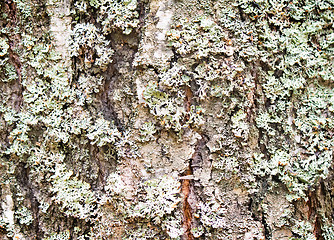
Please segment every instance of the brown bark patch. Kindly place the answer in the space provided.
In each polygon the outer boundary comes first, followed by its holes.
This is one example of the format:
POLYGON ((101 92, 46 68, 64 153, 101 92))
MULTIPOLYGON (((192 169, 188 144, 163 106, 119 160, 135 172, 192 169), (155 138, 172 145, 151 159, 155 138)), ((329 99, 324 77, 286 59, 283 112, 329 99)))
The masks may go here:
MULTIPOLYGON (((189 179, 183 179, 182 182, 181 191, 184 197, 183 206, 183 210, 184 220, 183 225, 185 229, 185 233, 183 237, 183 239, 187 240, 191 240, 194 239, 192 233, 191 234, 192 218, 192 210, 190 205, 188 201, 189 196, 191 191, 190 184, 191 186, 191 180, 189 179)), ((190 166, 189 167, 185 172, 185 176, 192 175, 192 170, 190 166)))

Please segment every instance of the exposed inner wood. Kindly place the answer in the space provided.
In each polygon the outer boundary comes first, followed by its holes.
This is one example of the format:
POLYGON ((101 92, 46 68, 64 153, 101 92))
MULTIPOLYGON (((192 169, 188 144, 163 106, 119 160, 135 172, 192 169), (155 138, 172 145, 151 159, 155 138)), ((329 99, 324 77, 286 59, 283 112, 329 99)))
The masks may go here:
MULTIPOLYGON (((183 224, 185 229, 185 233, 183 239, 188 240, 194 239, 192 233, 191 234, 192 218, 192 210, 190 205, 188 201, 189 196, 191 191, 190 187, 191 185, 191 179, 185 179, 183 180, 182 181, 182 186, 181 190, 184 197, 183 204, 183 210, 184 220, 183 224)), ((190 166, 189 167, 185 173, 185 177, 186 176, 192 175, 192 170, 190 166)))

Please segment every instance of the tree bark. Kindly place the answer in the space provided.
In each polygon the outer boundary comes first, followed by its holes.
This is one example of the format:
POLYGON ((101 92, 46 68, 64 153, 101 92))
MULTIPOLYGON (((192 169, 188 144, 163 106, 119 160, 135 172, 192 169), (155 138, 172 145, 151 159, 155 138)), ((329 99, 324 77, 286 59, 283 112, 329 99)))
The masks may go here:
POLYGON ((0 137, 0 239, 7 239, 255 239, 334 239, 333 218, 333 203, 334 67, 334 4, 333 0, 315 1, 235 0, 231 1, 157 0, 0 0, 1 11, 0 52, 0 137))

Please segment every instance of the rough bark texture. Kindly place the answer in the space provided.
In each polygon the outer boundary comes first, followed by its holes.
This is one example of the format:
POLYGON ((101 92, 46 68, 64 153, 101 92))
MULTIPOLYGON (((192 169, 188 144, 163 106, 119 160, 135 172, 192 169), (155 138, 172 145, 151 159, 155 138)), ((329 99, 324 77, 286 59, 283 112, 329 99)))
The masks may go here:
POLYGON ((334 71, 334 0, 279 1, 275 0, 165 0, 0 0, 0 87, 1 91, 0 116, 0 239, 246 239, 334 239, 333 199, 334 71))

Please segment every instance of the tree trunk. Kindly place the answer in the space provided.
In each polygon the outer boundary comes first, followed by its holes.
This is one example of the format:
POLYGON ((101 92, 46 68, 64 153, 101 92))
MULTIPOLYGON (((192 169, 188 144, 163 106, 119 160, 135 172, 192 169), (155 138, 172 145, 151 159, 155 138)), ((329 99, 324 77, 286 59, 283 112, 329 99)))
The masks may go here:
POLYGON ((0 239, 208 239, 334 239, 333 218, 333 194, 334 77, 334 0, 281 1, 271 0, 203 0, 77 0, 0 0, 1 11, 0 54, 0 143, 0 239))

